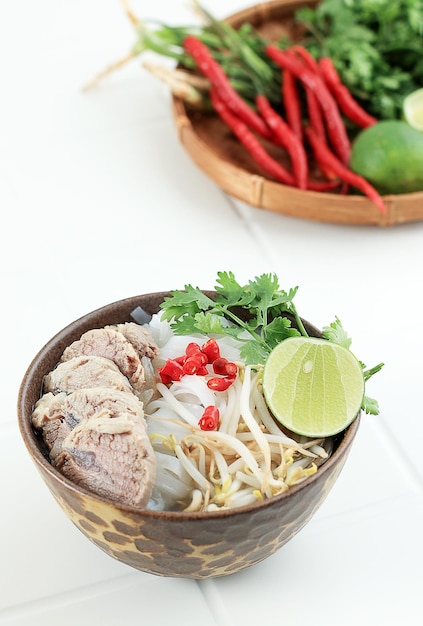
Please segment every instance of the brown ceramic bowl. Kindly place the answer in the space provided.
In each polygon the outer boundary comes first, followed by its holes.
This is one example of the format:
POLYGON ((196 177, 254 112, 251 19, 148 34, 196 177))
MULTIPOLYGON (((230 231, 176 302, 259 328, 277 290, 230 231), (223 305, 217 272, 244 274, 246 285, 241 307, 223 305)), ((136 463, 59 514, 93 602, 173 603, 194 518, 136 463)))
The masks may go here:
MULTIPOLYGON (((280 183, 267 177, 219 118, 214 114, 204 113, 191 109, 181 100, 175 97, 173 101, 173 115, 180 142, 196 165, 223 190, 238 199, 254 207, 302 219, 331 223, 385 227, 403 223, 423 220, 423 192, 383 196, 387 212, 383 215, 366 196, 300 190, 280 183)), ((293 19, 295 12, 303 6, 315 7, 320 0, 270 0, 262 1, 228 17, 226 21, 236 29, 244 23, 250 23, 269 41, 276 41, 286 34, 300 43, 303 33, 293 19)), ((268 149, 274 157, 289 169, 290 163, 287 153, 283 149, 268 145, 268 149)))
MULTIPOLYGON (((295 535, 311 518, 325 499, 343 467, 359 426, 359 417, 336 438, 333 454, 313 476, 284 493, 264 502, 235 509, 207 513, 165 512, 142 510, 108 500, 72 483, 50 464, 41 440, 32 428, 30 419, 33 408, 40 395, 43 378, 58 362, 65 347, 89 329, 131 320, 130 314, 139 305, 150 313, 157 312, 166 293, 153 293, 125 299, 100 308, 71 323, 51 339, 34 358, 23 379, 18 397, 18 418, 21 435, 31 457, 48 488, 71 521, 93 542, 112 557, 137 569, 157 575, 198 579, 228 575, 257 563, 274 553, 295 535)), ((313 334, 319 334, 312 326, 307 325, 313 334)))

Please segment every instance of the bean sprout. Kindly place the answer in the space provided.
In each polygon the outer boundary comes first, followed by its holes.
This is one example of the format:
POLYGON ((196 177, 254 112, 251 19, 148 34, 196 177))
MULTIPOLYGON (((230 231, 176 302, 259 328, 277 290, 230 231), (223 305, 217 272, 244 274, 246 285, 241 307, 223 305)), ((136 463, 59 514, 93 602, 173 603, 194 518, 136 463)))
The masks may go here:
MULTIPOLYGON (((153 397, 145 406, 146 419, 153 447, 157 454, 159 467, 165 457, 169 457, 176 466, 168 464, 158 471, 155 505, 162 499, 166 508, 180 508, 187 511, 210 511, 247 505, 283 493, 316 472, 319 465, 327 459, 331 451, 330 440, 300 438, 296 440, 284 432, 268 410, 262 391, 262 367, 246 366, 236 354, 237 346, 233 340, 221 350, 230 350, 231 359, 238 365, 238 375, 226 391, 214 391, 207 387, 207 376, 187 375, 169 385, 158 382, 153 397), (217 430, 200 430, 199 421, 207 405, 218 407, 220 414, 220 422, 217 430), (165 480, 171 476, 171 486, 166 489, 165 480), (173 492, 176 501, 168 502, 173 492)), ((178 357, 169 350, 169 344, 181 345, 181 338, 176 342, 167 325, 163 331, 154 315, 152 322, 156 336, 161 338, 166 346, 165 354, 172 358, 178 357)), ((183 337, 184 346, 191 340, 202 344, 208 337, 183 337)), ((161 367, 164 361, 161 354, 154 367, 161 367)))

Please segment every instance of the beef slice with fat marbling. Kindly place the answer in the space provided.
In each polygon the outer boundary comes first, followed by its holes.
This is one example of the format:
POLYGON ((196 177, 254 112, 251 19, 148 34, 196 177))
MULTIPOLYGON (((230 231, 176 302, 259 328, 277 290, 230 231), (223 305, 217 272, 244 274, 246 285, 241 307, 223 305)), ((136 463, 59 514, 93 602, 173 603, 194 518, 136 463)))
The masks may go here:
POLYGON ((61 359, 62 362, 67 361, 75 357, 83 355, 90 356, 100 356, 109 359, 115 363, 125 377, 127 377, 136 393, 141 391, 145 383, 144 372, 141 362, 141 358, 132 344, 121 332, 111 328, 101 328, 87 331, 77 340, 65 349, 61 359))
POLYGON ((123 413, 131 413, 144 421, 144 414, 142 404, 133 393, 102 387, 78 389, 68 394, 62 392, 56 395, 50 392, 44 394, 36 404, 32 416, 32 422, 35 428, 41 430, 52 460, 57 456, 61 449, 62 442, 74 427, 82 421, 106 412, 109 418, 113 418, 123 413))
POLYGON ((80 422, 63 441, 61 450, 54 460, 54 465, 72 481, 100 495, 115 501, 139 507, 147 506, 154 486, 156 471, 156 459, 146 429, 144 420, 138 416, 131 413, 122 413, 112 418, 107 410, 80 422))
POLYGON ((118 390, 132 392, 132 388, 127 378, 113 361, 107 358, 100 356, 88 355, 79 355, 62 362, 57 365, 49 374, 45 376, 43 388, 45 392, 49 392, 57 393, 63 391, 70 392, 80 388, 109 387, 118 390))
POLYGON ((137 323, 131 322, 127 322, 115 325, 107 326, 104 328, 110 328, 122 333, 134 347, 140 357, 145 356, 153 360, 159 353, 159 348, 155 342, 150 330, 146 327, 137 323))

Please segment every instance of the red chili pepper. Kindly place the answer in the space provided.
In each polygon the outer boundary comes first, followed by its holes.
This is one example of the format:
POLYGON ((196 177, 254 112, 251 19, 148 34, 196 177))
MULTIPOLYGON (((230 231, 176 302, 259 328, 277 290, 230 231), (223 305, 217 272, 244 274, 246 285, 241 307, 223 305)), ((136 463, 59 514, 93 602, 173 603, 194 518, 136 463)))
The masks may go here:
POLYGON ((220 350, 219 346, 217 342, 214 338, 210 338, 201 346, 201 350, 206 356, 208 360, 208 363, 213 363, 220 355, 220 350))
POLYGON ((194 354, 194 355, 187 357, 183 365, 183 373, 189 375, 198 374, 199 369, 203 367, 203 362, 200 356, 194 354))
POLYGON ((274 135, 276 141, 282 146, 287 149, 291 159, 293 171, 297 184, 300 189, 306 189, 307 185, 308 169, 307 156, 302 142, 291 128, 277 112, 273 108, 265 95, 259 94, 256 98, 256 105, 263 118, 268 125, 274 135))
POLYGON ((217 377, 209 379, 207 382, 207 386, 212 390, 221 392, 227 390, 234 381, 236 376, 227 376, 221 378, 217 377))
POLYGON ((238 372, 238 366, 234 363, 229 361, 226 365, 226 374, 228 377, 235 378, 238 372))
POLYGON ((335 174, 345 182, 355 187, 363 192, 377 207, 382 213, 386 213, 386 208, 382 198, 374 187, 364 178, 343 165, 335 155, 331 151, 318 137, 310 127, 305 131, 318 163, 327 166, 333 170, 335 174))
POLYGON ((317 61, 306 48, 298 44, 291 47, 291 51, 295 52, 299 56, 300 56, 309 69, 318 74, 319 74, 319 66, 317 61))
POLYGON ((220 413, 218 407, 212 405, 205 408, 203 414, 198 423, 202 431, 203 430, 208 430, 206 431, 216 430, 218 426, 220 418, 220 413))
POLYGON ((306 93, 307 107, 309 120, 312 127, 322 140, 326 140, 326 136, 324 124, 322 114, 318 100, 314 92, 308 89, 307 88, 306 93))
POLYGON ((227 363, 229 362, 227 358, 222 357, 220 357, 214 360, 212 365, 214 373, 221 375, 225 375, 227 374, 226 367, 227 363))
POLYGON ((199 345, 193 342, 187 345, 186 349, 185 354, 177 357, 174 357, 173 360, 178 363, 179 363, 183 368, 188 359, 194 357, 198 362, 198 367, 204 365, 208 362, 205 354, 203 354, 199 345))
MULTIPOLYGON (((307 111, 310 125, 323 140, 326 140, 326 136, 322 114, 318 99, 313 90, 307 88, 306 91, 307 111)), ((309 53, 307 49, 299 45, 295 45, 290 49, 293 51, 299 56, 307 67, 316 74, 320 74, 318 63, 313 56, 309 53)))
MULTIPOLYGON (((320 192, 333 191, 341 185, 341 181, 339 180, 319 181, 309 181, 308 184, 307 189, 313 191, 320 192)), ((324 167, 320 166, 323 172, 324 167)))
POLYGON ((313 90, 317 98, 322 109, 329 137, 336 153, 345 165, 349 163, 351 149, 349 139, 337 105, 335 101, 321 77, 312 71, 293 53, 288 51, 284 51, 271 44, 266 47, 266 53, 271 59, 283 69, 291 72, 309 89, 313 90))
POLYGON ((377 119, 366 112, 355 99, 349 90, 343 83, 332 61, 329 57, 322 57, 319 62, 319 67, 324 81, 337 102, 342 111, 349 119, 362 128, 366 128, 377 123, 377 119))
POLYGON ((185 355, 189 357, 190 356, 197 355, 202 352, 199 344, 194 342, 190 342, 186 347, 185 351, 185 355))
POLYGON ((232 377, 235 377, 238 371, 238 366, 234 363, 223 357, 220 357, 213 362, 213 370, 215 374, 232 377))
POLYGON ((195 36, 190 35, 185 38, 183 43, 185 51, 192 57, 201 73, 207 78, 217 90, 222 101, 252 129, 265 137, 269 137, 269 132, 264 122, 250 106, 246 103, 232 86, 227 75, 217 61, 214 59, 207 46, 195 36))
POLYGON ((262 145, 245 124, 239 119, 232 112, 220 98, 216 90, 213 87, 210 91, 212 104, 216 112, 232 131, 247 150, 253 157, 256 162, 268 175, 285 184, 295 186, 295 179, 291 173, 270 156, 262 145))
POLYGON ((168 359, 165 363, 163 367, 158 370, 161 379, 164 384, 168 384, 173 381, 179 381, 184 373, 182 365, 173 359, 168 359))
POLYGON ((288 123, 292 130, 301 142, 303 139, 302 119, 301 110, 301 105, 297 86, 295 78, 292 73, 284 70, 282 80, 282 98, 288 123))
MULTIPOLYGON (((322 141, 326 142, 326 132, 321 108, 317 97, 314 91, 306 86, 306 98, 309 123, 311 127, 322 141)), ((309 69, 318 75, 320 75, 320 71, 319 66, 315 58, 309 53, 307 49, 299 45, 295 45, 290 49, 298 55, 309 69)), ((332 171, 322 166, 322 173, 330 180, 337 178, 332 171)), ((339 186, 338 182, 335 186, 339 186)))

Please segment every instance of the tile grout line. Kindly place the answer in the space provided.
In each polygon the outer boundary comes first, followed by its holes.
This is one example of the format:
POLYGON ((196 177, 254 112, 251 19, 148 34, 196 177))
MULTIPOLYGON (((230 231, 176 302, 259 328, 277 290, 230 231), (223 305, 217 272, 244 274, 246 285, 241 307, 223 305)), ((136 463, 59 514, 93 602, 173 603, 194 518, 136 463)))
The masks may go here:
POLYGON ((230 617, 221 596, 218 591, 214 579, 197 580, 198 587, 210 612, 211 615, 217 626, 234 626, 234 622, 230 617))
POLYGON ((268 255, 268 246, 264 245, 260 231, 254 222, 254 220, 249 220, 243 213, 238 206, 234 198, 233 198, 227 193, 222 190, 221 191, 224 198, 230 206, 233 211, 241 220, 244 224, 247 230, 252 236, 254 240, 257 244, 265 260, 271 264, 273 263, 271 255, 268 255))
POLYGON ((389 450, 390 455, 396 460, 401 456, 401 466, 403 470, 407 474, 419 493, 423 496, 423 474, 421 474, 410 459, 406 449, 403 448, 396 440, 393 432, 386 423, 381 423, 380 428, 377 432, 377 434, 389 450))
POLYGON ((91 598, 115 591, 126 587, 137 574, 130 573, 90 585, 82 587, 75 588, 70 591, 66 591, 51 595, 42 597, 19 604, 11 605, 0 610, 0 624, 5 620, 21 618, 27 616, 33 616, 48 611, 67 606, 81 603, 91 598))

